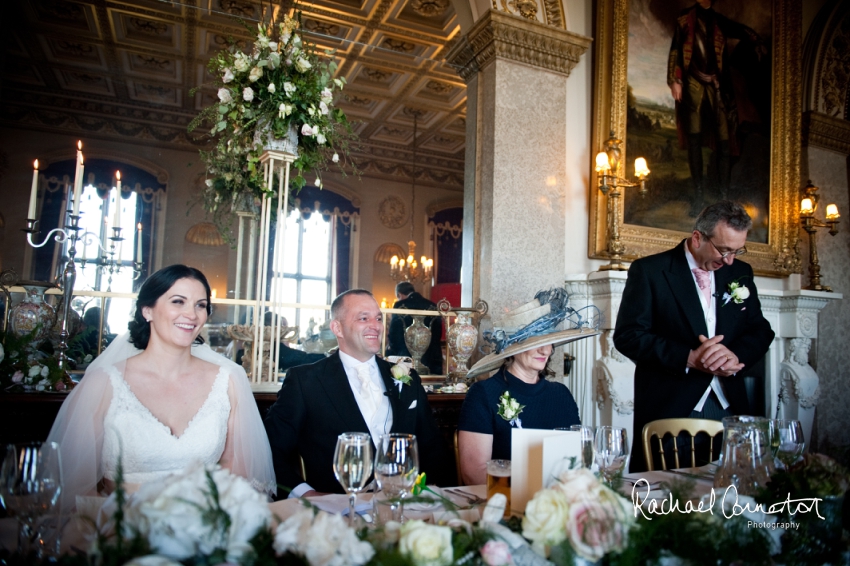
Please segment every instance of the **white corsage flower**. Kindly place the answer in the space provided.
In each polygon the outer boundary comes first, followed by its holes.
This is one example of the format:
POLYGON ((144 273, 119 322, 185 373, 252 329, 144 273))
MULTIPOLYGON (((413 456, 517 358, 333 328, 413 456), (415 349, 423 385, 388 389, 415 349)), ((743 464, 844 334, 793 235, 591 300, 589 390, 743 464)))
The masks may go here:
POLYGON ((230 90, 226 88, 220 88, 217 93, 220 101, 225 104, 232 102, 232 96, 230 90))
POLYGON ((391 367, 390 371, 394 382, 398 387, 400 396, 403 385, 409 385, 411 381, 410 371, 412 368, 412 360, 403 359, 391 367))
POLYGON ((452 533, 451 528, 444 526, 430 525, 418 520, 411 520, 403 525, 400 532, 399 545, 399 550, 401 554, 409 557, 416 566, 447 566, 453 562, 452 533))
POLYGON ((510 423, 512 427, 522 428, 521 420, 519 416, 525 406, 520 404, 517 400, 513 398, 507 390, 500 396, 499 401, 497 414, 510 423))
POLYGON ((723 298, 724 302, 722 306, 726 306, 730 301, 736 304, 742 304, 750 296, 750 292, 748 288, 739 282, 741 280, 737 279, 729 283, 727 287, 727 292, 723 294, 723 298))
POLYGON ((252 88, 250 87, 246 87, 243 91, 243 100, 247 102, 251 102, 253 100, 254 96, 254 92, 252 88))

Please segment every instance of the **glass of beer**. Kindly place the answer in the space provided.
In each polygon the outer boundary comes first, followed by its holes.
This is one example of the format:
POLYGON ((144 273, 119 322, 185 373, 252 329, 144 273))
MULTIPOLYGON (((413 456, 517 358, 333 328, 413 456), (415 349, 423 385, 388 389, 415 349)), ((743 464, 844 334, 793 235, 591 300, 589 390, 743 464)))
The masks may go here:
POLYGON ((501 493, 505 495, 507 499, 506 506, 503 515, 506 518, 510 516, 511 504, 511 460, 494 459, 487 462, 487 497, 488 501, 495 493, 501 493))

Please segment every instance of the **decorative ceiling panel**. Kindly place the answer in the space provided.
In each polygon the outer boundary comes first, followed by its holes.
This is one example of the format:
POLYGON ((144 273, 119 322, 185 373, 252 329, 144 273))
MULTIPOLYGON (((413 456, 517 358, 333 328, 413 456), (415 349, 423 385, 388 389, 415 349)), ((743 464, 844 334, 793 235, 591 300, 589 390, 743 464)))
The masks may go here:
MULTIPOLYGON (((0 121, 43 131, 63 131, 106 139, 129 139, 135 143, 192 150, 207 143, 200 132, 187 133, 186 127, 202 108, 216 102, 216 91, 206 67, 208 60, 233 39, 239 48, 249 50, 259 18, 269 11, 269 3, 256 0, 18 0, 7 3, 5 15, 17 23, 3 41, 5 63, 0 121)), ((411 174, 414 112, 418 114, 417 161, 421 170, 416 181, 462 191, 466 88, 454 70, 443 60, 459 33, 455 11, 448 0, 315 0, 301 6, 305 40, 332 51, 338 64, 337 74, 348 82, 337 104, 346 111, 362 139, 352 158, 361 165, 365 175, 400 180, 411 174)))

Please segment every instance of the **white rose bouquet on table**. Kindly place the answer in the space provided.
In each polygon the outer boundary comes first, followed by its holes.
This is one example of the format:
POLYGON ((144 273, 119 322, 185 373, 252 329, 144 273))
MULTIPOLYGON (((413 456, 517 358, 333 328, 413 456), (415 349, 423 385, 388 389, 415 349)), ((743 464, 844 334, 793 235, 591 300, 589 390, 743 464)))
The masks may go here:
POLYGON ((111 518, 99 531, 119 530, 122 539, 130 541, 142 539, 156 554, 178 561, 207 557, 206 562, 244 562, 254 551, 252 541, 258 534, 268 530, 272 518, 265 495, 255 491, 247 480, 217 466, 207 468, 199 463, 182 472, 159 481, 144 484, 124 503, 124 491, 119 489, 106 501, 99 516, 111 518))
POLYGON ((361 566, 371 560, 376 552, 370 543, 359 539, 355 532, 340 515, 318 512, 310 507, 298 512, 279 524, 274 534, 273 548, 278 556, 290 553, 304 558, 310 566, 361 566))
MULTIPOLYGON (((350 144, 357 138, 344 112, 334 106, 334 100, 344 88, 345 78, 333 78, 338 66, 329 52, 320 55, 312 44, 302 38, 300 12, 284 17, 282 21, 259 24, 251 52, 242 52, 235 43, 213 56, 208 65, 209 73, 216 78, 217 100, 198 115, 189 126, 189 132, 200 126, 207 126, 215 146, 209 151, 200 151, 211 181, 203 187, 200 200, 221 229, 228 225, 231 206, 246 189, 259 199, 265 190, 264 175, 259 159, 268 136, 281 141, 294 134, 298 143, 298 156, 292 165, 294 170, 290 180, 294 193, 306 184, 306 174, 316 172, 316 185, 321 186, 320 172, 333 163, 345 174, 340 158, 347 156, 350 144)), ((356 172, 356 167, 348 162, 348 167, 356 172)))
POLYGON ((626 548, 628 541, 628 533, 634 523, 634 519, 630 502, 603 484, 588 469, 575 469, 563 473, 552 487, 539 491, 528 504, 522 523, 524 537, 532 541, 532 547, 537 553, 561 563, 560 556, 570 556, 574 554, 593 563, 611 552, 619 552, 626 548))

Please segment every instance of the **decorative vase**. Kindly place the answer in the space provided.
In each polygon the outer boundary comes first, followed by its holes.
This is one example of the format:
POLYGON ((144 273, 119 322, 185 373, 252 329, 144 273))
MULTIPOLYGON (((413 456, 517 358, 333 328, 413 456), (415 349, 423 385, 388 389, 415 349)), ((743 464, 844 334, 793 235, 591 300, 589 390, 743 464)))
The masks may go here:
POLYGON ((421 375, 430 374, 430 369, 421 362, 421 358, 427 350, 430 344, 431 338, 431 332, 430 328, 424 325, 424 316, 412 316, 413 320, 412 324, 405 330, 404 336, 406 345, 413 359, 414 369, 421 375))
POLYGON ((455 323, 450 326, 446 334, 446 341, 450 352, 456 364, 455 369, 449 373, 447 381, 457 383, 464 380, 468 372, 467 362, 474 351, 478 340, 478 331, 472 323, 472 314, 468 312, 458 312, 455 323))
POLYGON ((715 473, 714 488, 725 488, 734 484, 740 495, 755 495, 758 489, 765 486, 774 470, 772 455, 770 449, 769 418, 745 416, 728 416, 722 419, 724 429, 722 463, 715 473))
POLYGON ((12 331, 19 336, 23 337, 38 327, 37 331, 33 337, 32 346, 39 346, 50 334, 56 322, 56 311, 51 305, 44 301, 43 295, 46 290, 54 285, 45 282, 27 281, 21 281, 19 284, 26 289, 26 297, 11 310, 9 321, 12 331))
POLYGON ((264 150, 284 152, 298 157, 298 132, 294 125, 291 125, 284 138, 276 138, 267 121, 261 121, 258 125, 254 137, 254 145, 261 145, 264 150))

